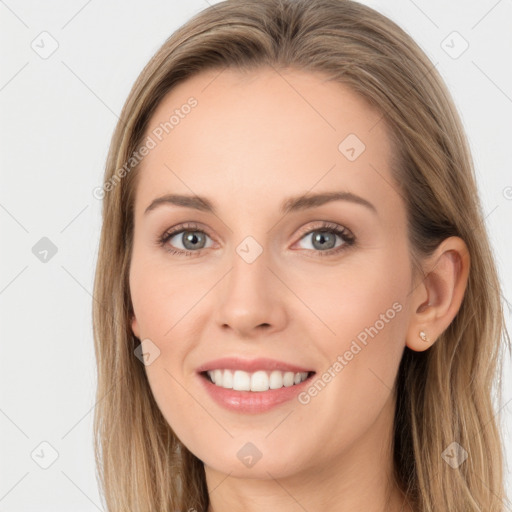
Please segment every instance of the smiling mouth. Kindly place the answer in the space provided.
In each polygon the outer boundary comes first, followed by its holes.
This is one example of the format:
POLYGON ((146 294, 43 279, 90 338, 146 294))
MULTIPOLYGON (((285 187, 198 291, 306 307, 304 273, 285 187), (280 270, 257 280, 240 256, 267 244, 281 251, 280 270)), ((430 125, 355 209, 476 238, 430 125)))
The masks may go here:
POLYGON ((219 369, 200 372, 202 376, 217 387, 239 391, 265 392, 266 391, 280 389, 284 387, 291 387, 300 384, 313 376, 315 371, 305 372, 296 372, 275 370, 271 371, 260 370, 253 372, 248 372, 241 370, 219 369))

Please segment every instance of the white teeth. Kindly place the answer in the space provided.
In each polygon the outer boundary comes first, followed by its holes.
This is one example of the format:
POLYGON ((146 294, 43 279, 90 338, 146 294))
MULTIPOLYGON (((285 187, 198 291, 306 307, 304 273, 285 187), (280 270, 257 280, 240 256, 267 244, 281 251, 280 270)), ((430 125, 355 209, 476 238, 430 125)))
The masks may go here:
POLYGON ((283 383, 285 387, 289 387, 293 385, 294 383, 294 376, 293 372, 286 372, 285 374, 284 372, 283 383))
POLYGON ((236 370, 233 377, 233 389, 241 391, 250 391, 251 387, 251 381, 250 374, 244 371, 236 370))
POLYGON ((222 387, 232 389, 233 387, 233 372, 230 370, 224 370, 223 374, 222 375, 222 370, 217 370, 219 371, 221 376, 219 379, 219 385, 222 385, 222 387))
POLYGON ((250 387, 251 391, 265 391, 269 389, 269 377, 265 371, 257 371, 251 375, 251 383, 250 387))
POLYGON ((282 387, 289 387, 303 382, 308 377, 308 372, 284 372, 275 370, 270 373, 262 370, 250 373, 240 370, 227 370, 215 369, 207 372, 212 382, 217 386, 238 391, 246 391, 259 392, 266 391, 270 389, 278 389, 282 387))
POLYGON ((270 375, 270 380, 269 385, 270 389, 278 389, 282 387, 283 387, 283 375, 281 371, 272 371, 270 375))

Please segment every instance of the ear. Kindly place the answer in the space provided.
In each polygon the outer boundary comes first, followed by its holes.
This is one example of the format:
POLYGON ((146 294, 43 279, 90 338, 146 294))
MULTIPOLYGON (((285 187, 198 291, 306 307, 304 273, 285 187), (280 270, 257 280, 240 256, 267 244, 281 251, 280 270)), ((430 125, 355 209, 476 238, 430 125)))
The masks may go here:
POLYGON ((425 276, 416 283, 412 292, 411 317, 406 340, 406 346, 415 351, 424 351, 434 344, 436 340, 450 324, 458 312, 463 299, 467 284, 470 266, 470 260, 468 248, 461 238, 453 236, 444 240, 423 265, 425 276))
POLYGON ((140 333, 138 323, 135 314, 132 315, 131 325, 134 336, 140 339, 140 333))

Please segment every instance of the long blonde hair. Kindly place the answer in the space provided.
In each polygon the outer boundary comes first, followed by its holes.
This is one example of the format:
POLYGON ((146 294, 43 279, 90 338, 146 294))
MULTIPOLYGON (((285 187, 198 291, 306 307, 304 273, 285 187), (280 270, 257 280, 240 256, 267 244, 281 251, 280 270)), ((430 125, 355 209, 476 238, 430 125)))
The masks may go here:
POLYGON ((230 68, 249 70, 267 66, 299 69, 321 74, 350 87, 379 109, 393 139, 396 158, 393 173, 406 201, 412 261, 430 254, 445 237, 457 235, 466 242, 472 261, 467 289, 458 314, 433 346, 425 352, 414 352, 406 347, 396 380, 396 411, 394 427, 394 462, 396 479, 415 511, 503 512, 506 499, 503 478, 503 448, 492 398, 496 394, 501 398, 501 351, 510 341, 504 323, 500 287, 476 187, 471 155, 459 116, 439 73, 416 43, 392 21, 370 8, 349 0, 227 0, 203 10, 170 36, 148 63, 132 87, 112 138, 104 176, 103 220, 94 286, 93 321, 98 380, 94 425, 96 463, 107 510, 114 512, 207 510, 209 503, 203 464, 181 444, 162 415, 152 395, 142 362, 133 354, 140 342, 131 331, 132 308, 128 277, 132 247, 137 166, 127 167, 140 145, 149 120, 157 105, 175 85, 204 70, 230 68), (456 470, 443 460, 441 453, 455 440, 468 452, 468 459, 456 470))

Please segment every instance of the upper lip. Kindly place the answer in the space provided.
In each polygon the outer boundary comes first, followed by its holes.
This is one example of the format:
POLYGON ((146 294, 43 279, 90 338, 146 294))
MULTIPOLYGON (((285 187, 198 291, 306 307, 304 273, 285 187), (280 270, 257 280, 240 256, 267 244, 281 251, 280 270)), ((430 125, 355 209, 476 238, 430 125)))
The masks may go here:
POLYGON ((311 370, 298 365, 288 363, 274 359, 264 358, 250 359, 252 360, 245 359, 238 357, 225 357, 210 361, 197 368, 197 372, 200 373, 212 370, 219 369, 242 370, 250 373, 259 370, 274 371, 272 370, 289 371, 296 373, 303 372, 310 372, 311 370))

